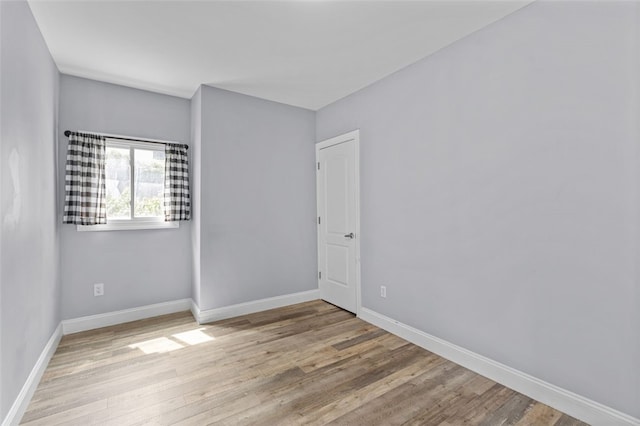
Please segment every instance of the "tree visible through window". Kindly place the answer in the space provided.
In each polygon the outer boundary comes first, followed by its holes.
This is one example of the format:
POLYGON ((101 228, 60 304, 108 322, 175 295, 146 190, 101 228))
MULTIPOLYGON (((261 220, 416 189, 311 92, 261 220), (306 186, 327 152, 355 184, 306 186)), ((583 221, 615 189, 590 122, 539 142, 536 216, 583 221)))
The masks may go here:
POLYGON ((165 153, 163 148, 147 147, 107 140, 106 155, 106 192, 107 220, 148 220, 152 218, 157 219, 163 217, 165 160, 165 153))

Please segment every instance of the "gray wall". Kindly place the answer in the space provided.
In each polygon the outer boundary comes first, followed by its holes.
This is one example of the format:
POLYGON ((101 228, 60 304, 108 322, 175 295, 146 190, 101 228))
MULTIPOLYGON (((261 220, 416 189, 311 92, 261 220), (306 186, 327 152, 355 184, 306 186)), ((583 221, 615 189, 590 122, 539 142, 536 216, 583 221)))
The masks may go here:
POLYGON ((59 323, 59 281, 58 228, 56 218, 56 177, 55 170, 57 109, 58 105, 58 73, 29 8, 27 2, 0 2, 1 78, 1 139, 0 162, 1 195, 0 304, 0 377, 0 420, 5 417, 47 342, 59 323))
POLYGON ((209 309, 317 288, 316 269, 316 253, 314 148, 315 112, 205 86, 201 86, 201 177, 200 202, 201 252, 201 268, 200 309, 209 309))
MULTIPOLYGON (((95 232, 77 232, 75 225, 62 225, 61 240, 62 315, 64 319, 113 311, 183 298, 191 298, 191 272, 192 264, 190 222, 181 222, 178 229, 95 232), (93 283, 105 283, 105 296, 93 297, 93 283)), ((64 130, 83 130, 184 142, 190 141, 190 104, 188 100, 70 76, 62 75, 60 80, 59 163, 61 184, 59 189, 63 195, 64 167, 68 139, 63 134, 64 130)), ((61 216, 63 206, 58 209, 61 216)))
POLYGON ((362 292, 364 306, 532 375, 640 418, 638 337, 640 333, 637 268, 638 220, 638 75, 637 7, 634 3, 538 2, 359 92, 320 110, 317 114, 317 141, 361 128, 362 292), (387 299, 379 298, 379 285, 387 285, 387 299))

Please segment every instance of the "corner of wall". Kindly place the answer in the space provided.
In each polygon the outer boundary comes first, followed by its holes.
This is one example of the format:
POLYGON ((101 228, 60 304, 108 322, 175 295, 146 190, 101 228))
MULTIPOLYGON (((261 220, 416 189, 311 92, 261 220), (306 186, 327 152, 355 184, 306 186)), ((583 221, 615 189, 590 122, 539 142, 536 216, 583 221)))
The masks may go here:
MULTIPOLYGON (((635 277, 634 281, 635 287, 635 293, 634 308, 635 318, 632 319, 635 332, 635 348, 631 358, 636 360, 635 369, 636 372, 640 372, 640 265, 640 231, 640 182, 640 145, 636 142, 634 145, 635 150, 634 167, 635 175, 633 180, 636 184, 634 205, 636 221, 635 250, 635 277)), ((632 92, 631 122, 634 127, 632 131, 634 135, 633 141, 640 140, 640 103, 640 66, 640 3, 635 2, 635 24, 633 27, 633 47, 632 52, 634 56, 634 65, 631 75, 633 94, 632 92)), ((635 386, 635 406, 639 408, 632 414, 640 418, 640 373, 635 375, 636 379, 635 386)))
MULTIPOLYGON (((2 396, 3 388, 2 383, 4 383, 2 376, 2 336, 2 328, 0 325, 0 419, 2 419, 5 412, 3 405, 3 394, 2 396)), ((0 244, 0 310, 2 305, 2 290, 3 286, 2 277, 2 244, 0 244)), ((0 140, 2 137, 2 129, 3 115, 1 98, 2 96, 2 87, 0 82, 0 140)), ((0 1, 0 32, 2 27, 3 3, 0 1)), ((2 74, 2 57, 1 38, 0 41, 0 77, 2 74)), ((2 228, 0 225, 0 243, 2 240, 2 228)), ((0 200, 2 199, 1 184, 0 186, 0 200)), ((1 152, 0 153, 0 161, 2 161, 1 152)))
POLYGON ((191 148, 190 152, 191 156, 190 160, 191 164, 191 202, 192 216, 191 233, 192 259, 192 292, 191 296, 196 305, 200 305, 201 269, 200 261, 201 257, 200 245, 201 221, 201 212, 200 205, 201 177, 202 111, 202 85, 198 87, 191 100, 191 148))

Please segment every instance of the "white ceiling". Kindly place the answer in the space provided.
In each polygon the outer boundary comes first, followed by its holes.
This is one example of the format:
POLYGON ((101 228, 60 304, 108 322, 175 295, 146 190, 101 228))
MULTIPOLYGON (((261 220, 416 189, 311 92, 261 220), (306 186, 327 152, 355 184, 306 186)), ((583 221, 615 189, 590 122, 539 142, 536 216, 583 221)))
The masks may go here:
POLYGON ((53 57, 61 72, 69 74, 189 98, 203 84, 314 110, 350 94, 521 8, 532 0, 512 1, 312 1, 60 1, 29 1, 34 15, 53 57))

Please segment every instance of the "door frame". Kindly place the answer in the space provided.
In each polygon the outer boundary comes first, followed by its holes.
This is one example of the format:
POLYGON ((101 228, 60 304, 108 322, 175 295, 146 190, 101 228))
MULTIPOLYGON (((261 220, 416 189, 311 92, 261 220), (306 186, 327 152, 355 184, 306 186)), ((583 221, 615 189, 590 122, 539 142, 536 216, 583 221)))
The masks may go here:
MULTIPOLYGON (((316 170, 316 201, 317 251, 317 266, 316 277, 318 277, 318 272, 320 269, 320 258, 321 242, 320 229, 317 218, 321 216, 319 201, 320 191, 320 185, 317 165, 320 159, 320 151, 331 146, 353 141, 355 153, 354 152, 355 198, 355 239, 356 295, 356 316, 360 315, 362 309, 361 300, 361 268, 360 245, 361 236, 360 223, 360 151, 359 147, 360 137, 360 130, 358 129, 315 143, 316 164, 314 165, 316 170)), ((320 290, 319 277, 318 279, 318 289, 320 290)))

